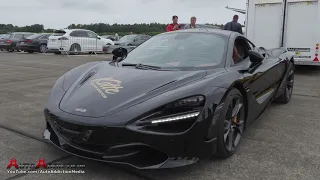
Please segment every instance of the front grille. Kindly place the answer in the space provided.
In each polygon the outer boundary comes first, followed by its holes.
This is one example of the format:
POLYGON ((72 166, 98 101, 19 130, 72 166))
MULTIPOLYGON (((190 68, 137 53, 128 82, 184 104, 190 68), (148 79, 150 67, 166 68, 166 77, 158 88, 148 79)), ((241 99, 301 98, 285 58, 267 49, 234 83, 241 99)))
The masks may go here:
POLYGON ((48 112, 49 113, 45 113, 46 118, 49 122, 52 129, 69 143, 77 147, 96 152, 103 152, 108 147, 106 144, 100 143, 103 138, 99 138, 99 136, 104 129, 102 128, 104 127, 91 126, 77 125, 79 124, 70 123, 62 120, 58 117, 48 112))

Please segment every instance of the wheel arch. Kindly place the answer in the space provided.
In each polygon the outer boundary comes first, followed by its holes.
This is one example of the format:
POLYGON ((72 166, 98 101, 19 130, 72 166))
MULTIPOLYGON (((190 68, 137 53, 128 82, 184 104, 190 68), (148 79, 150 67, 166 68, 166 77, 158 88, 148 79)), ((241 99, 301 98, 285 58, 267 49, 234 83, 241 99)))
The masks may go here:
POLYGON ((71 52, 71 48, 75 45, 78 45, 80 48, 80 52, 81 50, 81 45, 80 44, 76 42, 76 43, 71 44, 70 46, 70 50, 71 52))

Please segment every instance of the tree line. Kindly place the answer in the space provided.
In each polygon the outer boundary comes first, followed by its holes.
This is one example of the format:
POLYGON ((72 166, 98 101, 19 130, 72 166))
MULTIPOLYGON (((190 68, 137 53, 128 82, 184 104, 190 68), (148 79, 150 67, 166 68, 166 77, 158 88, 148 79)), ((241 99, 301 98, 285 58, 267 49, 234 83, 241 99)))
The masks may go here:
MULTIPOLYGON (((150 35, 154 35, 160 33, 165 32, 167 25, 167 24, 156 23, 142 24, 111 24, 113 25, 102 23, 97 23, 93 24, 72 24, 65 28, 72 29, 86 29, 91 30, 95 32, 100 35, 114 34, 117 33, 121 36, 128 34, 131 32, 138 34, 142 33, 150 35)), ((0 24, 0 34, 4 34, 12 32, 22 32, 45 33, 51 33, 55 30, 53 29, 45 29, 43 24, 36 24, 28 26, 18 27, 20 26, 15 26, 11 24, 0 24)), ((223 27, 222 23, 221 25, 215 24, 210 24, 211 25, 220 26, 218 27, 223 27)), ((209 25, 209 23, 205 23, 207 24, 209 25)))

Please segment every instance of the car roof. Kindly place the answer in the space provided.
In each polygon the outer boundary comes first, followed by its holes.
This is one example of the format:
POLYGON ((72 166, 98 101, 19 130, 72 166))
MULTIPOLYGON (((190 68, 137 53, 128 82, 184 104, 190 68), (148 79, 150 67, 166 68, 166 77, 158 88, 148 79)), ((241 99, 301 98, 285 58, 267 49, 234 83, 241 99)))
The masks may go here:
POLYGON ((175 31, 167 32, 165 33, 182 33, 186 32, 199 33, 206 33, 219 35, 229 37, 231 34, 236 33, 236 32, 219 29, 207 28, 196 28, 194 29, 184 29, 175 31))

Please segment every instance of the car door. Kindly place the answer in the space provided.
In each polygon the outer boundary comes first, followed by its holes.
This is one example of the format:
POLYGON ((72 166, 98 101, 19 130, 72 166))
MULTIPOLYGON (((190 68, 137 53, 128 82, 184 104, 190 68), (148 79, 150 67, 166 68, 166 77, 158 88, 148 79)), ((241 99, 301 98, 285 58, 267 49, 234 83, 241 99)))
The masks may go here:
POLYGON ((101 38, 98 38, 98 35, 95 33, 91 31, 87 31, 89 40, 87 41, 91 42, 89 44, 89 51, 94 51, 94 52, 98 51, 102 51, 103 41, 101 38))
POLYGON ((94 50, 95 45, 94 40, 91 38, 89 38, 89 33, 88 35, 87 31, 83 30, 79 30, 78 35, 79 33, 79 42, 81 47, 81 51, 83 52, 86 51, 84 52, 92 51, 93 48, 94 50))
POLYGON ((255 50, 254 46, 252 43, 242 36, 240 36, 235 39, 234 43, 233 56, 234 60, 231 66, 233 66, 239 70, 246 70, 241 72, 244 77, 244 84, 246 91, 248 95, 248 104, 250 104, 252 108, 248 108, 248 115, 251 116, 247 119, 251 120, 256 119, 261 113, 269 103, 272 98, 275 91, 272 87, 272 83, 270 80, 269 76, 273 76, 270 73, 270 64, 265 57, 260 65, 252 66, 248 52, 250 50, 255 50), (256 68, 251 72, 246 71, 250 66, 256 68))

